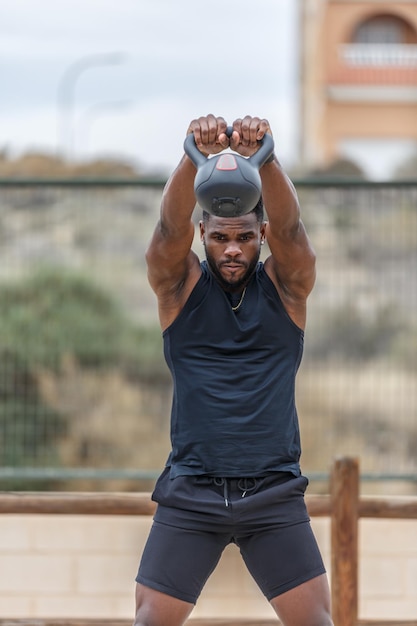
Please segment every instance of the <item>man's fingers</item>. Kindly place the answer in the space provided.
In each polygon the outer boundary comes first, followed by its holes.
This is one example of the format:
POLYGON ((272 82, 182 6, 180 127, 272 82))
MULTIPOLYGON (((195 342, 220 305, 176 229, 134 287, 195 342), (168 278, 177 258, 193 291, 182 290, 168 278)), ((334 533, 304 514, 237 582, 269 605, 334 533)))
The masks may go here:
POLYGON ((243 118, 236 119, 233 123, 234 132, 231 139, 230 144, 232 149, 239 152, 245 156, 249 156, 259 148, 259 141, 263 139, 264 135, 268 133, 272 134, 270 128, 268 120, 261 118, 247 115, 243 118))
POLYGON ((227 124, 223 117, 217 117, 210 113, 209 115, 200 117, 192 121, 187 132, 194 134, 196 145, 200 148, 208 149, 220 145, 224 148, 228 147, 229 143, 229 139, 225 133, 227 126, 227 124))

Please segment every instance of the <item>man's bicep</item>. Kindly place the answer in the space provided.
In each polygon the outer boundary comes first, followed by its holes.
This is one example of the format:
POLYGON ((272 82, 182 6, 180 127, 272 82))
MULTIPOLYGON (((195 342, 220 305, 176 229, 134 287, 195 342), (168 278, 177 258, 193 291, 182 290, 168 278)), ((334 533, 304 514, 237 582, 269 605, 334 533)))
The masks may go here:
POLYGON ((177 305, 183 294, 187 292, 189 285, 196 282, 201 272, 200 262, 197 256, 193 251, 189 251, 189 253, 185 259, 182 258, 177 260, 172 258, 168 261, 155 258, 148 263, 148 280, 150 285, 157 296, 159 303, 163 301, 173 302, 177 305))
POLYGON ((271 252, 271 256, 268 263, 270 271, 274 273, 275 277, 281 288, 294 297, 303 299, 306 298, 313 288, 316 274, 315 267, 316 258, 314 250, 302 224, 300 230, 294 237, 274 238, 269 232, 268 242, 271 252))
POLYGON ((181 280, 187 273, 193 237, 193 232, 186 233, 180 237, 175 237, 167 235, 157 228, 154 233, 145 255, 148 271, 149 282, 155 290, 160 282, 167 283, 171 282, 175 283, 181 280))

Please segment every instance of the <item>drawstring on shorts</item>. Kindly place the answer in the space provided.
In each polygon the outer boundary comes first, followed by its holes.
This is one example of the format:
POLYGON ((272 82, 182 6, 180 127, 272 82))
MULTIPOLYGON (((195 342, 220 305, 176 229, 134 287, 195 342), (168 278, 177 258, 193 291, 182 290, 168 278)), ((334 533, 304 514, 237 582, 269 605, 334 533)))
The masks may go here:
POLYGON ((223 486, 223 495, 226 507, 228 507, 229 503, 228 496, 228 486, 227 479, 223 478, 215 477, 214 476, 213 481, 215 485, 220 487, 223 486))
POLYGON ((238 487, 242 492, 242 496, 240 497, 244 498, 246 494, 247 493, 252 491, 256 488, 257 484, 257 479, 255 478, 242 478, 238 480, 238 487))
POLYGON ((230 506, 229 505, 229 481, 233 480, 237 480, 237 487, 242 493, 241 498, 244 498, 247 493, 252 491, 256 488, 257 484, 257 478, 249 478, 231 479, 219 477, 213 477, 213 483, 219 487, 223 487, 223 495, 226 507, 230 506))

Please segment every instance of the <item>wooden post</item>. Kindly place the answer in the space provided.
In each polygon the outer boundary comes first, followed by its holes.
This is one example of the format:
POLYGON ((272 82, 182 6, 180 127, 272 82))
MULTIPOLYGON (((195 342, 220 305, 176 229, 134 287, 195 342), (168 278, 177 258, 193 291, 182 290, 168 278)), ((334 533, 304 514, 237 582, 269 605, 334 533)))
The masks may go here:
POLYGON ((331 474, 331 575, 332 609, 333 619, 335 626, 356 626, 358 617, 358 515, 359 493, 359 464, 357 459, 343 458, 335 460, 331 474))

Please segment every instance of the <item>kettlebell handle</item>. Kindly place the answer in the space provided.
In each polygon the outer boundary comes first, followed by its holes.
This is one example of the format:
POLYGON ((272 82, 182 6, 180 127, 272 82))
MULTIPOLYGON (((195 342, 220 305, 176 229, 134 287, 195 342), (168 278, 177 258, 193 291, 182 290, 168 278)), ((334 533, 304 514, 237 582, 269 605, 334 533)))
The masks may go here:
MULTIPOLYGON (((265 134, 263 138, 259 141, 260 147, 257 152, 250 156, 247 160, 252 166, 258 169, 263 165, 272 154, 274 150, 274 141, 271 134, 265 134)), ((197 147, 195 141, 194 134, 190 132, 185 139, 184 144, 184 151, 197 168, 202 167, 208 159, 205 155, 203 155, 197 147)), ((233 132, 233 126, 228 126, 225 132, 228 137, 230 138, 233 132)))

